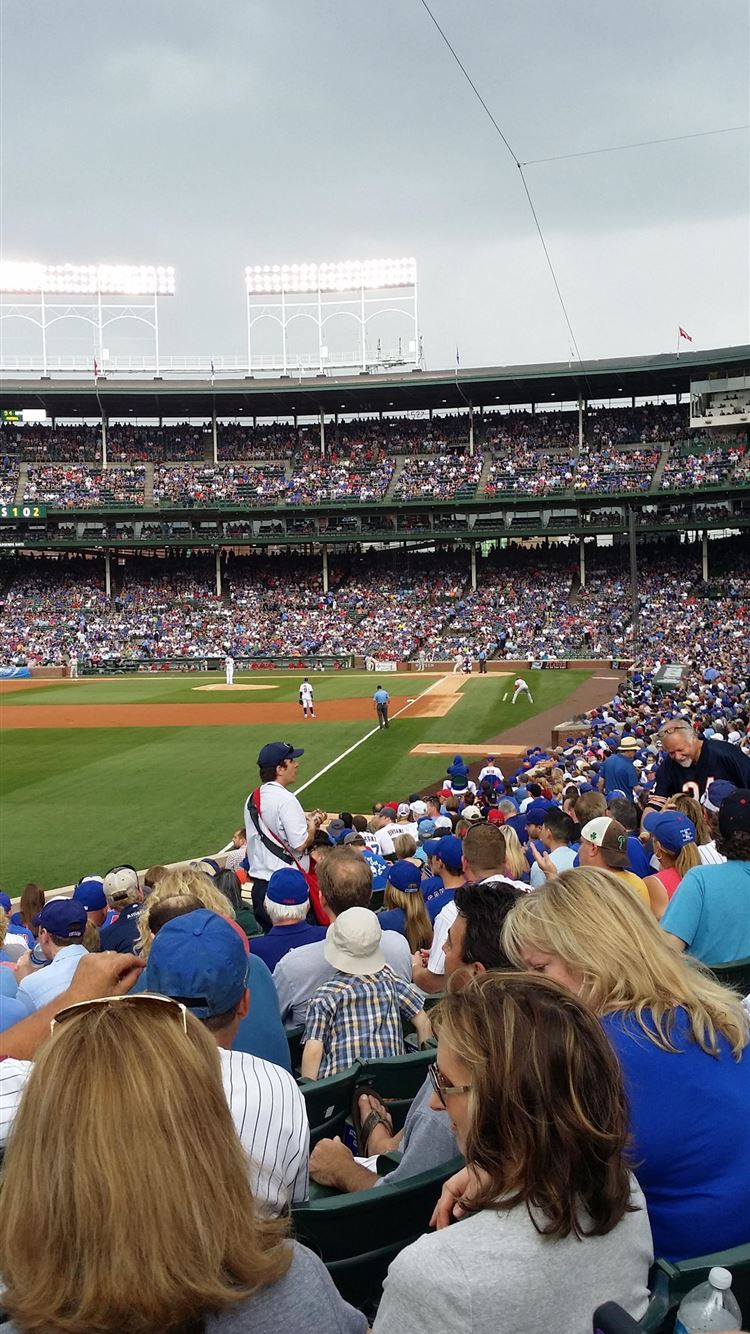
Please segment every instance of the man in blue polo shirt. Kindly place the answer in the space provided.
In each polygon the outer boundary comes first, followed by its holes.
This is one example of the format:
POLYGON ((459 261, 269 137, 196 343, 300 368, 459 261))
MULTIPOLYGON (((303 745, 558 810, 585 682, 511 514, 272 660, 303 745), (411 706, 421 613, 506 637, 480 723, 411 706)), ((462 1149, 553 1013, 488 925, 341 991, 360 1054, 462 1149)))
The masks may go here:
POLYGON ((265 896, 265 908, 273 924, 271 930, 264 936, 254 938, 251 947, 252 953, 262 959, 272 973, 280 959, 291 950, 325 938, 326 928, 316 925, 308 925, 306 920, 310 905, 307 882, 301 871, 290 867, 277 870, 270 877, 265 896))
MULTIPOLYGON (((82 956, 88 953, 82 943, 87 919, 85 908, 79 903, 69 899, 59 899, 47 903, 41 912, 34 917, 33 924, 39 928, 38 942, 48 963, 37 969, 31 964, 32 971, 23 976, 18 988, 19 993, 37 1009, 41 1008, 68 988, 82 956)), ((18 967, 18 972, 24 971, 26 966, 22 960, 18 967)))
POLYGON ((389 693, 382 687, 378 687, 374 693, 373 698, 376 708, 379 729, 389 728, 388 706, 390 699, 389 693))

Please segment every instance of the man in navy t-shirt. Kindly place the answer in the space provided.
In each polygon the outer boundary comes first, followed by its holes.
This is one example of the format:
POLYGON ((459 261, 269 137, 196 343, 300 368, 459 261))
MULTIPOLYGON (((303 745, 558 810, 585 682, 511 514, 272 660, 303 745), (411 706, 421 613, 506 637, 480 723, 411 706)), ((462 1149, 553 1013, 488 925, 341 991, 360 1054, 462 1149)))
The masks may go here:
POLYGON ((668 721, 662 728, 661 734, 664 756, 657 768, 654 786, 648 805, 661 810, 669 797, 682 791, 699 800, 712 780, 721 779, 734 783, 737 788, 750 789, 750 760, 738 747, 723 741, 700 739, 689 720, 676 718, 668 721))

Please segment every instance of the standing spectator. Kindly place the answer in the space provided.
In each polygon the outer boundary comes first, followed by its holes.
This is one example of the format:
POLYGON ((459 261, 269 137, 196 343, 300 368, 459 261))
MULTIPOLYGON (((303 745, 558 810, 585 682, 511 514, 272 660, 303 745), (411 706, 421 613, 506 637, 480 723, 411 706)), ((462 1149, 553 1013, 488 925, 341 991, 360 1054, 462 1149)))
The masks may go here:
POLYGON ((51 901, 34 920, 38 930, 38 943, 47 961, 45 966, 35 970, 33 963, 19 962, 16 969, 19 980, 19 991, 37 1010, 52 1000, 69 986, 81 957, 87 953, 82 943, 86 928, 86 910, 81 904, 72 900, 61 899, 51 901))
POLYGON ((347 1068, 357 1059, 366 1060, 403 1054, 405 1050, 401 1017, 411 1021, 422 1041, 430 1039, 431 1029, 418 989, 394 975, 387 966, 381 947, 381 929, 376 915, 366 908, 352 908, 338 916, 329 928, 325 942, 325 959, 335 971, 333 978, 318 989, 311 999, 307 1014, 301 1070, 302 1077, 313 1079, 323 1078, 347 1068))
POLYGON ((750 790, 740 788, 721 803, 718 818, 717 850, 728 858, 723 865, 701 865, 689 870, 680 883, 661 920, 661 925, 676 949, 684 950, 706 963, 727 963, 750 956, 750 790))
POLYGON ((273 926, 263 905, 270 878, 274 871, 292 866, 306 872, 310 866, 308 851, 321 820, 314 816, 307 816, 296 796, 289 790, 296 780, 299 760, 305 751, 286 742, 274 742, 264 745, 258 756, 260 785, 248 798, 245 804, 248 870, 253 882, 252 891, 253 908, 257 921, 266 932, 273 926))
POLYGON ((265 897, 265 909, 273 924, 270 931, 253 942, 252 953, 263 960, 272 973, 278 963, 288 951, 325 939, 326 931, 322 926, 308 924, 307 919, 310 905, 307 883, 301 872, 291 867, 278 870, 271 875, 265 897))
POLYGON ((639 780, 638 772, 632 761, 638 750, 638 742, 634 736, 623 736, 620 741, 617 752, 609 756, 600 767, 600 784, 608 800, 614 793, 620 793, 632 801, 634 788, 639 780))
POLYGON ((389 724, 388 707, 390 699, 389 693, 382 686, 377 688, 374 693, 373 698, 376 708, 376 713, 379 729, 388 728, 389 724))

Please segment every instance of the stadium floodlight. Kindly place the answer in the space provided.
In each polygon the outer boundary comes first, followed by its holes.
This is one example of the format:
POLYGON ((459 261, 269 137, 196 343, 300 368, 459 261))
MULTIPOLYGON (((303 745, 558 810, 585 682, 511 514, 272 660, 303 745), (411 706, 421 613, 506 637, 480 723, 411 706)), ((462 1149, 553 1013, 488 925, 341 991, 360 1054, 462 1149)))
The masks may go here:
POLYGON ((416 260, 412 257, 395 259, 375 259, 316 264, 252 265, 244 269, 247 295, 313 293, 317 292, 338 293, 366 290, 374 291, 392 288, 416 287, 417 277, 416 260))
POLYGON ((45 294, 76 295, 162 296, 175 294, 175 272, 173 266, 127 265, 44 264, 0 261, 0 292, 7 294, 45 294))

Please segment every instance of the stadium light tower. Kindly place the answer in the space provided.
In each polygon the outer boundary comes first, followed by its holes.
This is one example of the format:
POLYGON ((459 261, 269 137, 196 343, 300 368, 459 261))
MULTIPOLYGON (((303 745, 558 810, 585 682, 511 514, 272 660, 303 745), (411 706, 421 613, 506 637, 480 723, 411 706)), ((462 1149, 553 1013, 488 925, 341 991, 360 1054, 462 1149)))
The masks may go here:
POLYGON ((47 329, 65 318, 82 319, 95 326, 100 369, 104 360, 104 329, 115 321, 129 318, 141 321, 154 331, 156 376, 159 376, 159 343, 158 298, 175 293, 175 272, 172 266, 89 264, 67 264, 49 265, 33 262, 0 261, 0 298, 9 295, 32 298, 5 305, 0 310, 0 319, 15 318, 26 319, 40 328, 42 345, 42 374, 47 376, 47 329), (102 298, 130 298, 125 304, 115 304, 102 298), (67 297, 71 299, 51 302, 49 297, 67 297), (49 311, 59 312, 49 318, 49 311), (110 310, 117 313, 105 317, 110 310))
MULTIPOLYGON (((247 311, 248 374, 253 375, 253 328, 262 320, 269 320, 279 326, 281 337, 281 359, 273 366, 286 374, 289 368, 288 327, 297 319, 311 319, 317 326, 318 341, 317 358, 309 358, 309 369, 343 368, 358 365, 363 372, 384 361, 418 365, 420 358, 417 289, 417 266, 414 257, 314 264, 252 265, 245 268, 247 311), (367 326, 371 319, 384 314, 406 315, 413 332, 404 354, 400 347, 397 356, 381 357, 380 350, 367 352, 367 326), (330 358, 324 331, 330 320, 343 315, 354 319, 359 327, 359 348, 356 356, 330 358)), ((256 360, 254 369, 260 369, 261 362, 256 360)))

